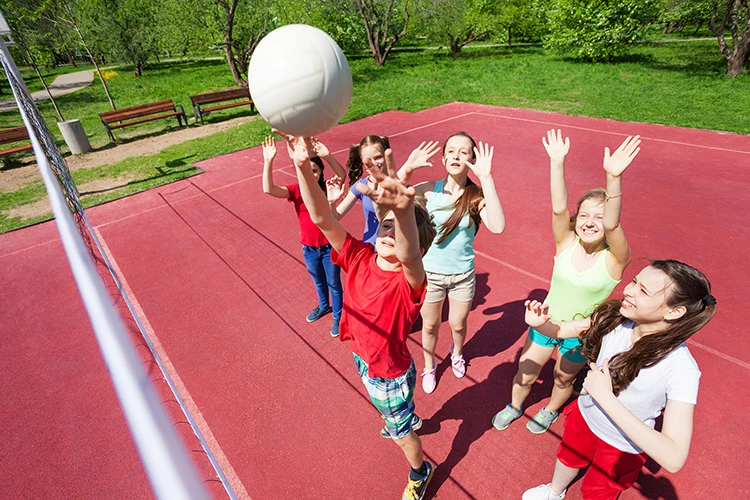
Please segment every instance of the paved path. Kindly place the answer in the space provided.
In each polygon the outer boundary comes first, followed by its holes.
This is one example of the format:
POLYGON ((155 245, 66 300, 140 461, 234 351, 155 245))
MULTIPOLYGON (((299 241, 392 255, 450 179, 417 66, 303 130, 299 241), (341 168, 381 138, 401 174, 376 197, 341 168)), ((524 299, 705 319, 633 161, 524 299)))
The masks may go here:
MULTIPOLYGON (((48 87, 54 97, 74 92, 88 86, 93 82, 94 70, 85 70, 77 72, 71 73, 58 76, 48 87)), ((16 109, 16 101, 11 98, 0 101, 0 113, 16 109)), ((46 90, 42 90, 34 92, 31 95, 35 102, 50 98, 46 90)))

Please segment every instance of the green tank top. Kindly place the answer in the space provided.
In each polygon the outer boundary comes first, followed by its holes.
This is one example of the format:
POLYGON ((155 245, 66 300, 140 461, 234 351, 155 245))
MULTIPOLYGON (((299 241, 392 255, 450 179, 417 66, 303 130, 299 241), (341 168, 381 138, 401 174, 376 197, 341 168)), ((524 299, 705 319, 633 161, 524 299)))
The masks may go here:
POLYGON ((590 316, 596 307, 605 301, 620 280, 615 280, 610 277, 606 265, 606 258, 609 248, 602 252, 592 267, 584 272, 578 272, 573 265, 572 258, 575 249, 581 239, 576 235, 576 241, 555 258, 550 289, 545 301, 549 306, 549 312, 553 319, 559 321, 567 321, 586 318, 590 316))

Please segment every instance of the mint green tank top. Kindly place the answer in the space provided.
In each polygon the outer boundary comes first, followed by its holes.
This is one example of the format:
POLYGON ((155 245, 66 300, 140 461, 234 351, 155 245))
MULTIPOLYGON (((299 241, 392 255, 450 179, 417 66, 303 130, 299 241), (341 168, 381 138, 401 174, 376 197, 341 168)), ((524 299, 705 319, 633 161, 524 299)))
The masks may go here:
POLYGON ((429 272, 446 275, 462 274, 474 270, 474 260, 473 243, 476 232, 476 228, 470 220, 469 214, 465 214, 458 226, 439 246, 435 243, 439 238, 443 225, 453 212, 454 202, 449 199, 442 193, 445 179, 435 182, 433 193, 426 205, 428 211, 433 217, 437 230, 437 235, 434 241, 423 258, 424 269, 429 272))
POLYGON ((575 249, 581 239, 576 235, 576 241, 555 258, 550 289, 545 301, 549 306, 549 312, 553 319, 559 321, 566 321, 582 319, 590 316, 596 307, 605 301, 620 280, 615 280, 610 277, 606 265, 606 258, 609 248, 602 252, 592 267, 584 272, 578 272, 573 265, 572 258, 575 249))

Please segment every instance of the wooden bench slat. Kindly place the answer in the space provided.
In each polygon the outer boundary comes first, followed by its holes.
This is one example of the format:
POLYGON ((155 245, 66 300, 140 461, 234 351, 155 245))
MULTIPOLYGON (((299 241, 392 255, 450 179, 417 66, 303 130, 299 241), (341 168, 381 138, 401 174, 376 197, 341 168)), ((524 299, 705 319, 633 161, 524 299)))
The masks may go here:
POLYGON ((31 150, 33 145, 29 144, 28 145, 24 145, 15 147, 0 151, 0 156, 11 154, 22 151, 31 150))
POLYGON ((193 105, 198 104, 209 104, 214 102, 218 102, 226 100, 239 99, 243 98, 250 99, 249 89, 245 88, 237 88, 239 89, 234 89, 190 96, 191 101, 193 105))
POLYGON ((0 144, 21 141, 25 140, 29 140, 28 130, 24 126, 0 130, 0 144))
POLYGON ((244 102, 237 102, 209 108, 202 108, 203 113, 204 112, 209 112, 228 108, 246 105, 250 105, 253 103, 246 101, 242 101, 244 102))
POLYGON ((184 114, 180 111, 170 113, 156 116, 155 116, 134 121, 130 121, 126 123, 121 123, 109 125, 111 129, 116 129, 128 126, 147 122, 159 119, 166 118, 184 114))
POLYGON ((196 121, 200 120, 203 124, 203 117, 210 112, 248 104, 254 112, 254 104, 250 95, 249 89, 246 87, 232 89, 190 96, 190 100, 193 105, 196 121), (240 101, 213 107, 205 108, 200 107, 203 105, 237 100, 241 99, 240 101))
POLYGON ((151 103, 100 113, 99 116, 103 123, 111 140, 115 143, 115 139, 112 130, 165 118, 176 116, 180 125, 184 119, 184 126, 188 126, 188 121, 181 104, 176 104, 173 100, 169 99, 151 103))

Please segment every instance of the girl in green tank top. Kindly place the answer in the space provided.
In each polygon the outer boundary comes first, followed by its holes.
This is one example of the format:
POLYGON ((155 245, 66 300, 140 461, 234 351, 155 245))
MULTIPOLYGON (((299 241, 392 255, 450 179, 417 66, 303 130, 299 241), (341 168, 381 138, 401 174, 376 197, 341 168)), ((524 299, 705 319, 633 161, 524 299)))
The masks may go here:
MULTIPOLYGON (((416 184, 417 195, 427 199, 427 208, 437 224, 438 235, 423 260, 428 282, 426 297, 421 312, 423 321, 422 340, 425 365, 422 375, 422 388, 428 394, 436 389, 436 368, 434 356, 441 320, 442 307, 447 294, 450 308, 449 321, 452 335, 451 356, 452 371, 456 377, 462 378, 467 372, 462 350, 466 339, 467 323, 475 288, 473 242, 480 223, 484 224, 491 233, 500 234, 505 230, 505 216, 497 193, 492 175, 492 157, 495 149, 481 142, 477 145, 471 136, 464 132, 458 132, 449 137, 444 144, 442 161, 447 174, 443 180, 416 184), (479 180, 478 186, 468 176, 471 170, 479 180)), ((411 170, 415 168, 404 165, 411 170)))
MULTIPOLYGON (((606 189, 596 188, 586 192, 578 201, 576 213, 571 217, 568 208, 568 198, 564 175, 564 160, 570 148, 570 138, 563 139, 561 131, 550 130, 542 141, 550 159, 550 183, 553 217, 552 226, 556 252, 550 289, 545 302, 553 319, 560 321, 587 318, 598 305, 605 301, 620 280, 631 257, 631 251, 620 223, 622 197, 621 175, 639 152, 640 137, 628 137, 613 154, 605 147, 603 164, 606 175, 606 189)), ((557 419, 559 410, 572 395, 575 376, 587 360, 577 351, 580 344, 577 338, 562 340, 552 339, 531 328, 519 360, 519 367, 513 382, 511 403, 493 417, 493 425, 499 430, 505 429, 522 414, 522 406, 542 368, 550 359, 557 347, 558 353, 554 370, 554 383, 550 401, 528 422, 527 427, 532 433, 541 434, 557 419)))

